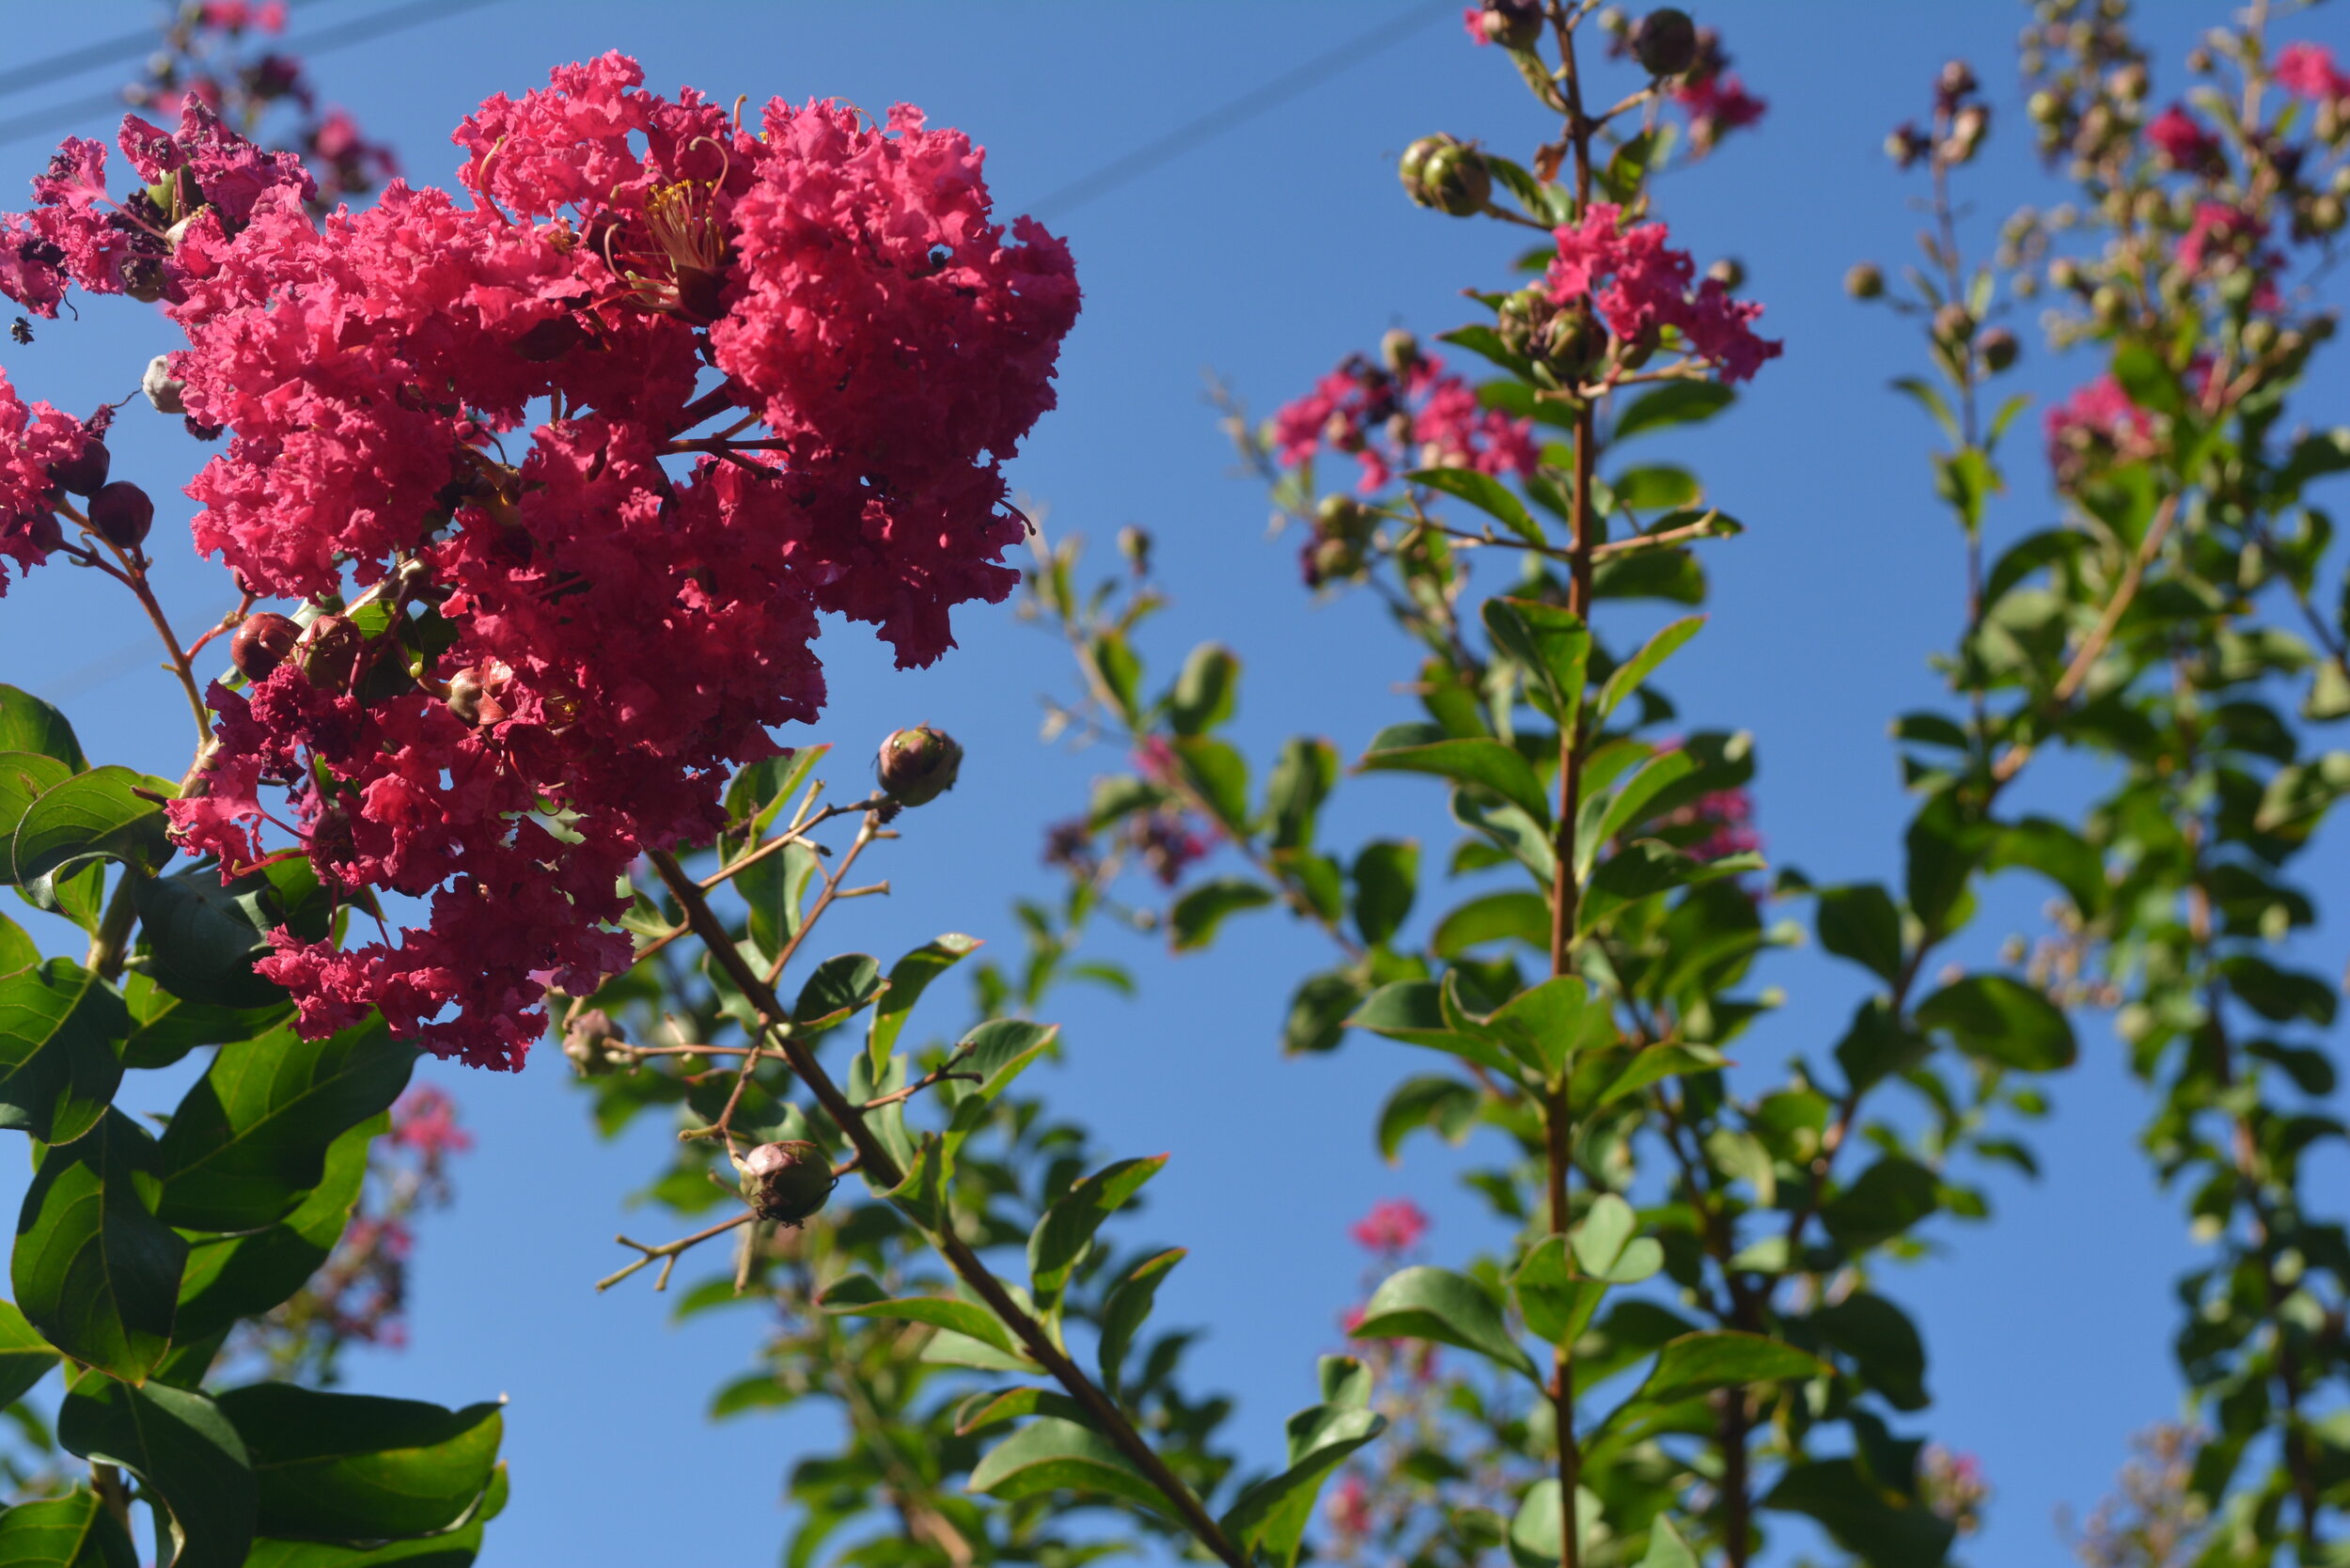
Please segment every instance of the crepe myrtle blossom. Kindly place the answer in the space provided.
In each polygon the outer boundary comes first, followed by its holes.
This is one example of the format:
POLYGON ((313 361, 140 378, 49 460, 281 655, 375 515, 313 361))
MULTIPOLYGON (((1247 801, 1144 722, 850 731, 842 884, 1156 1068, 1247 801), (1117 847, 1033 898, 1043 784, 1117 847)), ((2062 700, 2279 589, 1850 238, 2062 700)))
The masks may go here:
POLYGON ((2337 102, 2350 98, 2350 77, 2336 67, 2332 51, 2325 46, 2306 41, 2296 41, 2280 48, 2271 68, 2274 80, 2288 93, 2317 102, 2337 102))
POLYGON ((1530 421, 1480 406, 1474 388, 1461 377, 1444 369, 1441 358, 1417 350, 1393 367, 1356 353, 1320 379, 1311 392, 1277 410, 1271 423, 1271 441, 1279 463, 1294 468, 1310 460, 1324 445, 1354 457, 1360 468, 1357 489, 1368 494, 1387 486, 1399 469, 1420 467, 1466 467, 1493 475, 1531 473, 1538 460, 1530 421))
POLYGON ((1349 1227, 1350 1237, 1368 1250, 1384 1253, 1403 1253, 1416 1247, 1431 1228, 1430 1218, 1412 1200, 1398 1199, 1379 1200, 1365 1216, 1349 1227))
MULTIPOLYGON (((194 541, 257 595, 312 602, 300 640, 250 638, 243 689, 213 686, 214 736, 169 812, 181 843, 237 875, 269 853, 263 824, 290 826, 333 896, 372 910, 379 890, 429 902, 428 923, 345 949, 280 930, 259 969, 292 991, 306 1032, 329 1032, 380 1008, 400 1034, 478 1064, 514 1068, 543 1027, 547 986, 580 995, 631 962, 616 886, 642 850, 707 839, 731 767, 775 753, 770 729, 816 717, 825 690, 813 642, 821 611, 873 623, 910 667, 950 648, 953 605, 1002 600, 1018 579, 1000 554, 1026 534, 1000 469, 1053 397, 1055 360, 1080 302, 1067 246, 1029 220, 995 221, 978 147, 901 105, 878 125, 844 104, 769 102, 755 132, 695 90, 650 94, 634 62, 616 53, 555 71, 549 87, 489 101, 457 128, 460 192, 393 182, 372 209, 309 215, 313 180, 297 157, 256 149, 191 97, 172 133, 129 116, 118 143, 146 187, 116 200, 99 143, 66 143, 23 213, 0 215, 0 291, 52 316, 71 289, 158 300, 187 340, 166 368, 192 427, 227 439, 191 484, 194 541)), ((15 509, 1 514, 20 561, 39 555, 15 509)), ((30 505, 33 467, 0 506, 30 505)))
POLYGON ((1698 279, 1690 253, 1669 246, 1667 226, 1658 221, 1624 226, 1620 206, 1594 201, 1579 221, 1554 230, 1557 251, 1544 278, 1553 302, 1564 306, 1587 295, 1614 337, 1628 343, 1653 346, 1669 328, 1691 356, 1716 365, 1725 384, 1751 379, 1762 364, 1783 353, 1781 342, 1761 338, 1752 329, 1763 306, 1735 298, 1718 277, 1698 279))

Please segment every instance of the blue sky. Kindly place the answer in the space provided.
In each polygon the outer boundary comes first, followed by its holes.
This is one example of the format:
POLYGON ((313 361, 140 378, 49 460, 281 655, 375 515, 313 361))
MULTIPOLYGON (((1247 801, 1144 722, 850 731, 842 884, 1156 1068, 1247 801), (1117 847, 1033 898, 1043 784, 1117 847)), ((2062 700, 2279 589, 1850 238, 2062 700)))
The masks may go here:
MULTIPOLYGON (((1948 644, 1960 612, 1957 538, 1930 497, 1925 421, 1884 384, 1916 368, 1914 339, 1841 293, 1850 261, 1911 256, 1916 188, 1878 150, 1887 128, 1921 111, 1934 70, 1953 54, 1975 59, 2001 117, 1978 174, 1977 245, 2013 200, 2051 199, 2020 135, 2011 60, 2022 5, 1745 2, 1700 6, 1772 111, 1762 129, 1663 187, 1664 212, 1698 257, 1738 256, 1786 349, 1734 413, 1676 447, 1750 531, 1713 549, 1714 622, 1675 663, 1670 687, 1693 725, 1750 727, 1760 738, 1759 817, 1773 858, 1825 881, 1893 874, 1904 812, 1884 725, 1937 695, 1925 657, 1948 644)), ((1120 525, 1151 528, 1175 604, 1142 639, 1163 673, 1198 639, 1224 640, 1247 665, 1238 734, 1261 760, 1292 731, 1328 734, 1349 755, 1404 705, 1388 687, 1408 666, 1364 599, 1310 604, 1202 401, 1202 371, 1220 375, 1261 414, 1392 324, 1434 332, 1466 319, 1458 290, 1502 278, 1512 236, 1409 208, 1392 172, 1407 141, 1439 128, 1521 152, 1547 130, 1500 57, 1468 48, 1448 6, 1402 41, 1066 214, 1088 300, 1048 415, 1014 470, 1052 533, 1084 531, 1103 562, 1120 525)), ((662 1129, 597 1143, 551 1047, 515 1078, 429 1067, 460 1099, 479 1148, 459 1167, 460 1202, 424 1232, 408 1351, 359 1359, 354 1386, 453 1402, 507 1392, 515 1495, 490 1561, 668 1560, 683 1525, 709 1560, 760 1561, 779 1539, 778 1477, 824 1429, 810 1417, 705 1422, 708 1392, 750 1363, 762 1308, 671 1325, 649 1291, 589 1288, 616 1261, 610 1234, 661 1223, 624 1205, 661 1158, 662 1129)), ((539 85, 549 65, 619 47, 640 57, 653 87, 916 103, 984 142, 1001 210, 1025 206, 1411 8, 1393 0, 1321 4, 554 4, 504 0, 321 58, 322 91, 396 146, 417 181, 448 178, 447 130, 483 95, 539 85)), ((1137 939, 1103 944, 1141 974, 1140 1000, 1064 993, 1069 1061, 1030 1078, 1115 1153, 1174 1153, 1131 1232, 1194 1249, 1161 1297, 1160 1321, 1208 1325, 1193 1373, 1240 1401, 1232 1436, 1253 1460, 1276 1456, 1279 1419, 1303 1403, 1363 1262, 1343 1228, 1376 1198, 1409 1195, 1434 1214, 1440 1262, 1498 1239, 1449 1176, 1478 1155, 1418 1142, 1399 1168, 1380 1164, 1369 1130, 1404 1049, 1359 1039, 1333 1057, 1285 1062, 1271 1043, 1291 984, 1324 957, 1308 935, 1261 915, 1211 954, 1175 962, 1137 939)), ((1945 1231, 1942 1255, 1887 1280, 1926 1326, 1937 1401, 1924 1430, 1982 1457, 1997 1495, 1971 1560, 2029 1566, 2068 1560, 2049 1521, 2062 1502, 2084 1513, 2107 1486, 2131 1431, 2176 1411, 2169 1281, 2194 1259, 2170 1200, 2153 1192, 2132 1143, 2145 1105, 2101 1019, 2085 1019, 2082 1066, 2053 1087, 2059 1112, 2034 1134, 2044 1180, 1992 1179, 1998 1223, 1945 1231)), ((1039 697, 1070 685, 1058 646, 999 609, 960 615, 961 650, 931 671, 901 673, 860 629, 832 627, 823 645, 834 695, 821 735, 861 756, 891 727, 948 725, 969 749, 962 788, 914 817, 885 870, 896 893, 850 907, 827 945, 892 953, 948 929, 1018 945, 1007 902, 1049 886, 1035 858, 1041 828, 1117 760, 1042 746, 1039 697)), ((104 583, 54 569, 13 589, 0 617, 0 677, 64 700, 92 755, 176 776, 185 762, 185 715, 104 583)), ((73 409, 121 395, 170 337, 162 321, 119 301, 0 355, 22 390, 73 409)), ((165 502, 154 548, 181 625, 200 624, 232 600, 217 570, 167 540, 177 489, 200 458, 174 423, 133 409, 116 463, 165 502)), ((1759 1080, 1790 1050, 1824 1051, 1857 995, 1849 972, 1798 952, 1768 975, 1791 998, 1742 1055, 1759 1080)), ((1404 828, 1445 842, 1430 789, 1371 778, 1341 792, 1338 841, 1404 828)), ((18 50, 33 57, 132 26, 145 8, 121 4, 17 17, 18 50)), ((2176 90, 2178 55, 2217 5, 2152 6, 2158 94, 2176 90)), ((2026 441, 1993 544, 2053 518, 2026 441)), ((2033 347, 2014 381, 2044 396, 2092 373, 2033 347)), ((104 87, 102 71, 7 95, 0 117, 104 87)), ((1982 949, 2035 917, 2029 900, 1992 899, 1982 949)), ((364 0, 315 0, 292 33, 368 13, 364 0)), ((2317 888, 2342 885, 2343 855, 2327 844, 2305 870, 2317 888)), ((48 149, 31 137, 0 149, 27 176, 48 149)), ((2318 11, 2302 34, 2350 44, 2340 16, 2318 11)), ((2033 786, 2059 801, 2083 781, 2057 767, 2033 786)), ((2333 973, 2342 942, 2329 934, 2311 956, 2333 973)), ((2342 406, 2337 371, 2306 406, 2342 406)))

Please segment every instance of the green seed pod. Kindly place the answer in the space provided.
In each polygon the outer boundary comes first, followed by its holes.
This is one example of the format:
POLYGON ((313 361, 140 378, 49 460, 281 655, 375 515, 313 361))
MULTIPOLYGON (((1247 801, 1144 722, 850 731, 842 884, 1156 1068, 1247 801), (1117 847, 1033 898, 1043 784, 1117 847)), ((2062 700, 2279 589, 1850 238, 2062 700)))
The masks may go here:
POLYGON ((813 1142, 793 1140, 759 1145, 739 1162, 741 1191, 744 1200, 760 1219, 796 1226, 822 1209, 837 1183, 824 1152, 813 1142))
POLYGON ((877 776, 883 792, 902 807, 916 807, 927 804, 955 785, 964 749, 943 731, 925 726, 896 731, 885 740, 876 758, 877 776))
POLYGON ((1885 293, 1885 278, 1881 269, 1873 263, 1864 261, 1856 264, 1848 271, 1844 282, 1846 292, 1853 298, 1865 301, 1877 299, 1885 293))
POLYGON ((1698 32, 1688 14, 1674 8, 1661 8, 1646 14, 1633 27, 1630 34, 1631 50, 1642 68, 1653 77, 1676 76, 1687 71, 1695 61, 1698 46, 1698 32))
POLYGON ((1477 149, 1449 135, 1439 133, 1413 142, 1399 164, 1399 176, 1411 201, 1458 216, 1471 215, 1484 209, 1490 196, 1493 180, 1483 156, 1477 149))

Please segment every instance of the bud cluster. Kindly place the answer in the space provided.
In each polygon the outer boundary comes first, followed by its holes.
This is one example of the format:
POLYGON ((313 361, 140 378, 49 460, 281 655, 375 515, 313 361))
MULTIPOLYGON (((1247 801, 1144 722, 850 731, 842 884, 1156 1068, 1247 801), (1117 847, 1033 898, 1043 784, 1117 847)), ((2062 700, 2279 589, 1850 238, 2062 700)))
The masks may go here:
POLYGON ((1537 457, 1529 422, 1480 405, 1474 388, 1405 334, 1389 334, 1379 361, 1354 354, 1319 381, 1313 392, 1277 410, 1267 430, 1267 442, 1283 466, 1304 466, 1324 445, 1354 457, 1360 467, 1358 490, 1367 494, 1387 486, 1400 468, 1466 466, 1490 474, 1531 473, 1537 457))

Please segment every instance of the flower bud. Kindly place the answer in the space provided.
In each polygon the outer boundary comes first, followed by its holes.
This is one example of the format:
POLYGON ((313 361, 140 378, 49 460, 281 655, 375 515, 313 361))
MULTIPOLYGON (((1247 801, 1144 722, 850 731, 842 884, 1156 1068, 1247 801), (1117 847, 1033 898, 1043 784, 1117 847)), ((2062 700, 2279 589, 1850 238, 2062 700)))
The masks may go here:
POLYGON ((1368 508, 1351 496, 1334 494, 1322 498, 1316 510, 1316 533, 1321 538, 1349 540, 1358 541, 1367 539, 1375 522, 1368 508))
POLYGON ((49 464, 49 475, 53 482, 62 490, 86 497, 93 496, 107 484, 110 463, 110 450, 100 437, 85 433, 77 453, 49 464))
POLYGON ((2070 291, 2077 288, 2082 280, 2079 266, 2071 259, 2061 257, 2050 261, 2047 272, 2047 280, 2050 287, 2070 291))
POLYGON ((2020 345, 2015 334, 2005 328, 1995 328, 1982 334, 1975 345, 1985 368, 1992 373, 2003 372, 2014 364, 2020 353, 2020 345))
POLYGON ((1146 574, 1149 571, 1153 540, 1150 533, 1138 525, 1130 524, 1121 527, 1116 537, 1117 546, 1121 557, 1137 575, 1146 574))
POLYGON ((1307 546, 1301 557, 1301 572, 1308 588, 1318 588, 1329 583, 1350 579, 1361 573, 1366 561, 1362 546, 1355 541, 1344 537, 1325 537, 1316 539, 1307 546))
POLYGON ((31 547, 43 557, 61 547, 64 542, 62 526, 55 515, 50 512, 39 512, 24 524, 27 541, 31 547))
POLYGON ((2064 101, 2056 94, 2046 89, 2041 89, 2032 93, 2028 100, 2027 110, 2029 118, 2036 123, 2045 126, 2055 124, 2062 118, 2065 107, 2064 101))
POLYGON ((1937 340, 1947 343, 1964 343, 1973 337, 1976 323, 1965 306, 1953 302, 1943 306, 1936 311, 1933 320, 1933 332, 1937 340))
POLYGON ((290 618, 271 611, 247 615, 240 624, 230 642, 230 658, 234 667, 249 681, 258 682, 271 674, 293 650, 301 635, 301 628, 290 618))
POLYGON ((1857 300, 1872 300, 1881 297, 1885 291, 1885 279, 1882 271, 1876 264, 1865 261, 1855 264, 1846 274, 1844 284, 1847 294, 1857 300))
POLYGON ((1450 135, 1441 133, 1421 138, 1408 147, 1399 165, 1399 175, 1410 199, 1419 206, 1436 209, 1457 216, 1472 215, 1484 208, 1491 195, 1491 175, 1482 154, 1450 135))
POLYGON ((88 508, 89 527, 100 536, 122 550, 133 550, 150 531, 155 508, 151 499, 142 488, 129 481, 116 481, 103 485, 91 497, 88 508))
POLYGON ((1653 77, 1676 76, 1687 71, 1695 61, 1698 45, 1697 29, 1686 12, 1671 8, 1661 8, 1645 14, 1629 31, 1630 50, 1642 68, 1653 77))
POLYGON ((633 1055, 606 1012, 598 1008, 582 1012, 565 1031, 562 1052, 583 1076, 601 1076, 634 1060, 633 1055))
POLYGON ((1938 73, 1935 89, 1938 97, 1947 104, 1950 104, 1975 91, 1979 86, 1978 79, 1968 64, 1960 58, 1948 61, 1938 73))
POLYGON ((1744 284, 1747 275, 1743 265, 1733 258, 1724 258, 1716 260, 1708 267, 1706 274, 1707 278, 1719 282, 1726 290, 1734 290, 1744 284))
POLYGON ((833 1174, 828 1158, 819 1145, 800 1139, 760 1145, 740 1160, 740 1182, 743 1198, 760 1219, 796 1226, 822 1208, 838 1180, 833 1174))
POLYGON ((2126 314, 2127 303, 2120 290, 2110 285, 2097 287, 2092 297, 2091 306, 2092 313, 2100 323, 2108 326, 2118 324, 2126 314))
POLYGON ((1381 339, 1380 352, 1382 361, 1392 374, 1403 375, 1420 361, 1420 356, 1416 337, 1405 329, 1394 328, 1386 333, 1381 339))
POLYGON ((2274 322, 2265 319, 2254 319, 2245 324, 2241 336, 2241 343, 2246 353, 2255 358, 2264 357, 2278 345, 2279 331, 2274 322))
POLYGON ((360 659, 365 648, 365 637, 355 623, 343 616, 331 614, 319 616, 302 633, 293 652, 302 674, 312 686, 334 694, 349 690, 355 679, 360 659))
POLYGON ((1540 0, 1483 0, 1474 24, 1485 39, 1517 51, 1530 51, 1539 43, 1542 34, 1543 15, 1540 0))
POLYGON ((2343 201, 2330 194, 2312 198, 2306 211, 2306 219, 2309 231, 2320 235, 2332 234, 2342 227, 2345 220, 2345 210, 2343 201))
POLYGON ((494 725, 509 716, 506 708, 491 692, 481 671, 473 666, 460 670, 450 678, 447 706, 453 714, 467 725, 494 725))
POLYGON ((901 806, 916 807, 927 804, 956 784, 964 749, 943 731, 925 726, 895 731, 884 741, 877 757, 877 776, 883 792, 901 806))

